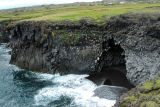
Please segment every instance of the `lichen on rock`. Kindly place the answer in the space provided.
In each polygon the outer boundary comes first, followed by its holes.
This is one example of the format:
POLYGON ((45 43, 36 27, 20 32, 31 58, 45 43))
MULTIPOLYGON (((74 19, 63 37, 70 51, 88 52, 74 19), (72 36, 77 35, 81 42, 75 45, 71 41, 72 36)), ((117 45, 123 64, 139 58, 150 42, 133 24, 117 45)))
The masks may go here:
POLYGON ((137 86, 137 87, 122 95, 121 97, 115 106, 116 107, 120 107, 118 106, 123 107, 159 107, 160 105, 160 83, 159 85, 160 81, 160 77, 158 77, 158 78, 154 80, 146 81, 146 82, 142 84, 137 86))

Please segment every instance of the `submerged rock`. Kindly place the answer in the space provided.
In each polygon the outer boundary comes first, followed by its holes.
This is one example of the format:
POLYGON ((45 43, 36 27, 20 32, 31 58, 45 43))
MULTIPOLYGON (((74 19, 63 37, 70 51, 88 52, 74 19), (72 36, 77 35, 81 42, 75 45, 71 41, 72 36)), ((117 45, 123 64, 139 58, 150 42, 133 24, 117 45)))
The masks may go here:
POLYGON ((103 98, 111 100, 117 100, 120 96, 121 94, 129 90, 123 87, 111 86, 103 85, 101 86, 100 86, 94 90, 94 94, 95 92, 94 96, 96 96, 100 98, 103 98))

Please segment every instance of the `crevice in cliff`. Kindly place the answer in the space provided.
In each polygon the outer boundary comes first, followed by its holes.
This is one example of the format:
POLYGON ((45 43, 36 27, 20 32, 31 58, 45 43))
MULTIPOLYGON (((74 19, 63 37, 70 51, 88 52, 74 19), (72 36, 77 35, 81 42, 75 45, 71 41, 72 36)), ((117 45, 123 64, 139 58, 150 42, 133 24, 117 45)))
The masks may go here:
POLYGON ((112 81, 110 79, 106 79, 104 82, 104 85, 112 85, 112 81))
POLYGON ((101 56, 98 61, 97 68, 97 73, 92 74, 87 78, 89 79, 96 83, 98 85, 105 85, 120 86, 125 87, 130 89, 134 86, 128 81, 126 76, 127 72, 126 67, 125 52, 123 48, 120 45, 116 44, 115 43, 114 39, 109 39, 109 40, 102 43, 102 47, 103 51, 101 56))

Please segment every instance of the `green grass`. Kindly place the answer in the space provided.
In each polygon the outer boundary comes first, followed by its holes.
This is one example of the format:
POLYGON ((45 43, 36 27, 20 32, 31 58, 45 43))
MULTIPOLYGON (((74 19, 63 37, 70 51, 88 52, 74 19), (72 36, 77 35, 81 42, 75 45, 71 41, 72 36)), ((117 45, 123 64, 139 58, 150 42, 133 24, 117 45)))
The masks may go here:
POLYGON ((8 20, 25 21, 39 21, 44 20, 51 21, 68 19, 73 20, 77 20, 83 17, 90 17, 94 18, 100 22, 101 22, 102 19, 100 19, 104 14, 106 17, 107 18, 111 18, 109 17, 114 16, 126 13, 156 13, 160 14, 160 3, 156 3, 154 4, 134 4, 116 5, 106 6, 102 5, 88 6, 76 6, 60 7, 56 7, 58 8, 40 10, 24 12, 7 13, 0 13, 0 21, 8 20))
POLYGON ((136 86, 137 87, 131 90, 124 96, 123 95, 123 99, 122 97, 123 101, 121 101, 121 107, 129 107, 126 105, 130 104, 130 106, 141 107, 159 107, 160 103, 160 77, 156 78, 155 79, 155 80, 146 81, 146 82, 140 85, 136 86))

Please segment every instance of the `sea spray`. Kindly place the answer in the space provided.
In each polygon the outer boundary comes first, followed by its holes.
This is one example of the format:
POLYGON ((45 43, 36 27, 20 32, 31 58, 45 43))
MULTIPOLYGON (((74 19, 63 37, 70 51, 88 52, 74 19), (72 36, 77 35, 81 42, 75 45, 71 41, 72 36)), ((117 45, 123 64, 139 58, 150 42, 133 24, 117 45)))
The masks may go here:
MULTIPOLYGON (((54 85, 52 86, 46 87, 42 89, 39 90, 38 94, 34 97, 35 99, 35 104, 38 105, 46 106, 50 104, 55 101, 56 103, 57 99, 62 100, 62 98, 66 97, 70 100, 70 104, 69 104, 66 106, 73 107, 110 107, 114 105, 115 104, 115 100, 113 100, 101 99, 95 96, 92 95, 94 95, 94 91, 97 87, 94 83, 84 78, 88 76, 89 75, 77 75, 69 74, 71 75, 60 76, 59 74, 53 75, 47 74, 42 74, 38 76, 44 80, 46 79, 52 81, 54 85), (44 75, 44 77, 42 76, 44 75)), ((64 103, 58 103, 60 104, 56 104, 53 106, 59 106, 64 103)))
POLYGON ((71 74, 69 75, 61 76, 58 74, 53 75, 51 74, 37 73, 25 70, 20 69, 14 65, 10 65, 9 63, 11 56, 7 53, 12 50, 11 49, 7 49, 5 48, 6 44, 2 44, 0 47, 0 99, 0 106, 3 107, 110 107, 115 104, 115 100, 100 99, 100 98, 93 96, 94 95, 94 91, 97 87, 95 84, 84 78, 88 75, 75 75, 71 74))

